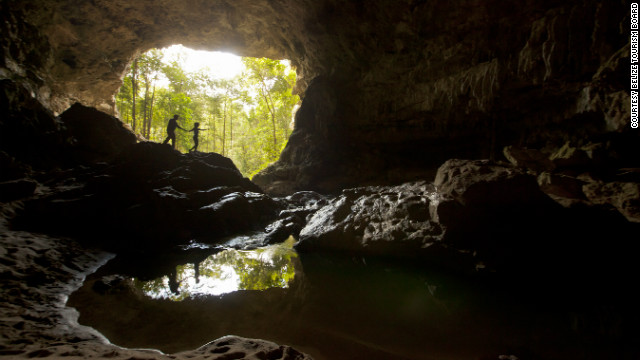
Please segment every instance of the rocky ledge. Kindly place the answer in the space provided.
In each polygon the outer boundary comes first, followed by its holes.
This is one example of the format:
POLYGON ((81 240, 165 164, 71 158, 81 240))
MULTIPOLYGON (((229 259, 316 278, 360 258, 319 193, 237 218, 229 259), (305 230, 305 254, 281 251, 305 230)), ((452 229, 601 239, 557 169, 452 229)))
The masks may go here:
POLYGON ((0 308, 1 327, 0 348, 0 358, 55 358, 76 359, 97 358, 120 359, 260 359, 310 359, 310 357, 286 346, 281 346, 268 341, 231 336, 220 338, 194 350, 168 355, 155 350, 143 349, 127 349, 115 346, 94 329, 77 324, 78 311, 65 305, 69 295, 80 287, 86 276, 112 258, 113 254, 101 250, 89 249, 72 240, 27 232, 8 230, 6 216, 12 213, 10 206, 4 206, 0 229, 0 282, 3 290, 0 308))
POLYGON ((624 249, 632 233, 638 232, 638 196, 635 190, 637 183, 596 180, 584 182, 580 190, 591 195, 572 200, 561 183, 551 187, 537 184, 540 175, 509 163, 498 163, 487 160, 462 160, 452 159, 440 166, 434 183, 418 182, 388 187, 377 186, 348 189, 311 215, 299 234, 300 242, 296 248, 301 252, 343 252, 374 256, 391 256, 418 259, 428 266, 433 266, 467 274, 487 270, 521 275, 532 274, 560 274, 574 266, 587 273, 591 273, 589 262, 594 258, 617 269, 625 263, 624 249), (565 198, 553 195, 563 189, 565 198), (608 244, 606 250, 602 245, 605 240, 608 244), (593 188, 609 190, 597 192, 593 188))

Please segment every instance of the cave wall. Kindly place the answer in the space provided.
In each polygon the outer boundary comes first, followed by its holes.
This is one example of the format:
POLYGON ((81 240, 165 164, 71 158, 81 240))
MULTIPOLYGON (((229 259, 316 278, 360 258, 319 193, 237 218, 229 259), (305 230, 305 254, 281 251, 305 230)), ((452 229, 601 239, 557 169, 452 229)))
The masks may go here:
POLYGON ((397 183, 414 178, 431 178, 439 164, 450 158, 490 158, 503 161, 502 148, 507 145, 544 149, 550 153, 567 142, 577 145, 600 141, 608 135, 628 132, 629 104, 627 60, 628 56, 627 3, 621 2, 604 4, 594 1, 559 2, 555 1, 532 2, 477 1, 421 2, 368 3, 357 19, 344 11, 334 14, 326 32, 336 31, 335 44, 343 45, 336 53, 347 64, 326 79, 311 84, 297 118, 295 131, 279 162, 255 178, 260 185, 281 188, 311 187, 321 191, 368 182, 397 183))
POLYGON ((330 192, 343 187, 367 183, 391 183, 432 176, 439 165, 448 158, 499 158, 505 144, 554 150, 567 141, 581 145, 611 134, 628 133, 629 95, 627 88, 628 28, 628 1, 531 1, 459 0, 441 2, 422 0, 385 1, 344 0, 174 1, 1 1, 3 58, 0 63, 0 76, 20 83, 48 108, 58 114, 76 101, 113 113, 113 97, 132 58, 150 48, 180 43, 193 48, 230 51, 240 55, 291 59, 299 74, 298 89, 303 99, 290 140, 279 161, 254 178, 258 184, 274 193, 308 189, 330 192))

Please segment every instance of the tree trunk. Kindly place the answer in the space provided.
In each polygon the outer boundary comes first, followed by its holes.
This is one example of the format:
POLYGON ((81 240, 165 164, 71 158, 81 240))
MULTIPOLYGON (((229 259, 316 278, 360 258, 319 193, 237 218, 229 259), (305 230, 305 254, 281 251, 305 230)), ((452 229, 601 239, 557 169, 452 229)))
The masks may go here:
MULTIPOLYGON (((231 114, 230 113, 229 120, 230 133, 229 146, 228 145, 229 153, 233 147, 233 115, 231 114)), ((231 108, 233 108, 232 106, 231 108)))
POLYGON ((213 117, 211 122, 209 134, 211 135, 212 139, 212 147, 211 151, 214 152, 216 151, 216 130, 215 117, 213 117))
POLYGON ((148 139, 148 137, 146 133, 146 130, 148 126, 147 121, 148 123, 148 113, 149 91, 149 87, 150 85, 148 79, 146 75, 143 76, 144 82, 145 91, 144 96, 143 107, 142 124, 141 135, 148 139))
POLYGON ((225 100, 223 108, 223 117, 222 146, 222 151, 221 153, 224 157, 225 155, 225 151, 226 131, 226 127, 227 107, 227 101, 225 100))
POLYGON ((150 140, 151 126, 153 115, 153 110, 155 95, 156 88, 155 83, 155 78, 153 84, 153 89, 150 104, 150 108, 148 118, 149 116, 148 123, 147 134, 146 138, 150 140))
POLYGON ((276 126, 275 113, 273 107, 273 102, 269 93, 267 90, 266 84, 264 83, 264 79, 261 79, 261 93, 263 97, 271 115, 273 137, 274 149, 277 153, 277 147, 276 126))
POLYGON ((132 128, 135 133, 136 127, 136 100, 137 84, 136 80, 137 70, 137 60, 136 58, 133 62, 132 73, 132 128))

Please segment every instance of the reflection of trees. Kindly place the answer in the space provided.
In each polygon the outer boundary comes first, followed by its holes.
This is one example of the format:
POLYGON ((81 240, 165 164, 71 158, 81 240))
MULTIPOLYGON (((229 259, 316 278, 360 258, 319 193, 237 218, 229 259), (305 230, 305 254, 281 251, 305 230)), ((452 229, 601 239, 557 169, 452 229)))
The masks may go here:
POLYGON ((234 266, 240 277, 239 289, 256 290, 262 290, 273 287, 285 287, 294 278, 294 268, 292 262, 292 256, 296 255, 293 251, 282 247, 274 247, 276 248, 259 249, 257 253, 251 252, 239 252, 240 256, 236 257, 238 263, 234 266))
POLYGON ((287 287, 289 282, 294 278, 295 270, 292 260, 298 256, 292 247, 292 241, 288 241, 282 244, 270 246, 253 250, 244 251, 229 249, 210 256, 198 264, 191 264, 177 265, 175 274, 144 282, 136 280, 134 284, 147 295, 153 298, 168 298, 175 301, 179 301, 193 295, 216 294, 224 292, 219 288, 247 290, 262 290, 274 287, 287 287), (199 280, 196 276, 195 266, 198 266, 199 274, 199 280), (170 285, 172 281, 178 282, 170 285), (178 291, 174 292, 176 285, 178 291), (175 275, 175 280, 170 279, 175 275), (213 288, 218 285, 218 289, 213 288))

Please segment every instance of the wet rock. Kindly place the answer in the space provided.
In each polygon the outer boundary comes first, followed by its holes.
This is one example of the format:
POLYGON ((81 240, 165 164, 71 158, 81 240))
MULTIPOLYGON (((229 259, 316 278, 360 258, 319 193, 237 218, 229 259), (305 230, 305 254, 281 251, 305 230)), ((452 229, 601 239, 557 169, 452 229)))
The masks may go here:
POLYGON ((306 210, 313 211, 327 204, 328 201, 326 196, 312 191, 300 191, 286 197, 287 203, 294 207, 292 209, 301 210, 306 210))
MULTIPOLYGON (((439 169, 434 184, 424 182, 408 183, 394 187, 369 187, 348 189, 311 215, 300 233, 300 242, 296 247, 301 253, 316 252, 339 252, 357 255, 372 255, 423 259, 425 264, 451 270, 468 272, 477 269, 487 269, 509 271, 513 269, 529 271, 540 253, 531 249, 532 244, 548 246, 563 237, 576 219, 572 217, 557 230, 562 208, 541 191, 534 175, 512 165, 484 160, 454 160, 446 161, 439 169)), ((555 246, 561 254, 572 246, 564 244, 555 246)))
POLYGON ((424 182, 419 183, 408 183, 394 187, 371 187, 348 189, 312 215, 300 234, 300 242, 296 247, 300 252, 317 251, 336 251, 385 256, 416 256, 423 250, 441 240, 442 230, 439 225, 431 220, 429 214, 430 197, 435 191, 434 187, 424 182))
POLYGON ((597 258, 603 265, 612 269, 622 266, 614 259, 626 257, 613 246, 605 247, 600 245, 603 238, 612 239, 621 246, 624 237, 635 231, 633 222, 637 214, 637 184, 594 182, 585 176, 563 177, 559 174, 545 175, 538 178, 543 181, 542 189, 550 188, 558 194, 572 197, 558 202, 570 208, 564 208, 554 201, 539 188, 535 177, 509 165, 480 160, 449 160, 441 167, 435 182, 441 198, 431 204, 432 215, 444 229, 443 242, 458 249, 466 249, 475 253, 475 258, 488 268, 501 272, 533 277, 542 275, 553 276, 572 274, 566 269, 580 269, 595 276, 599 271, 588 271, 586 259, 597 258), (610 210, 612 206, 628 218, 610 210))
MULTIPOLYGON (((288 346, 280 345, 265 340, 244 338, 237 336, 226 336, 212 341, 213 337, 199 343, 211 342, 199 348, 169 355, 153 349, 129 349, 111 344, 102 334, 90 327, 79 324, 79 313, 73 308, 68 307, 66 303, 70 295, 80 287, 87 276, 113 258, 113 254, 85 248, 72 240, 9 230, 5 228, 5 219, 0 217, 0 284, 3 290, 0 294, 0 315, 3 320, 0 326, 2 335, 0 356, 11 358, 42 358, 55 359, 68 358, 173 360, 200 358, 217 359, 275 359, 304 360, 312 358, 288 346), (25 286, 26 278, 41 279, 25 286)), ((134 294, 127 278, 120 276, 108 276, 96 282, 93 289, 105 295, 121 296, 134 294)), ((116 318, 127 317, 125 313, 118 311, 116 318)), ((113 317, 114 311, 108 316, 113 317)), ((112 304, 104 306, 111 308, 112 304)))
POLYGON ((265 244, 272 244, 281 243, 291 236, 295 238, 299 238, 299 235, 305 223, 299 216, 291 215, 283 219, 279 219, 265 228, 266 235, 265 240, 265 244))
MULTIPOLYGON (((499 252, 508 248, 508 238, 516 234, 531 231, 540 226, 540 222, 553 217, 559 207, 540 190, 535 177, 512 165, 495 163, 488 160, 462 160, 455 159, 445 162, 439 169, 434 183, 441 197, 431 205, 431 215, 446 229, 445 238, 447 242, 453 243, 456 247, 493 252, 499 252)), ((496 256, 503 257, 505 253, 496 256)))
POLYGON ((248 192, 233 192, 223 196, 217 201, 209 205, 199 208, 194 215, 195 220, 193 223, 193 229, 200 229, 199 234, 214 234, 218 236, 224 236, 245 231, 258 229, 263 225, 276 217, 279 206, 274 200, 263 194, 248 192))
POLYGON ((329 203, 327 197, 318 193, 311 191, 301 191, 288 196, 280 201, 286 206, 279 214, 277 220, 271 224, 265 229, 266 234, 265 242, 269 244, 279 243, 286 240, 290 235, 297 239, 302 229, 306 224, 311 215, 321 208, 329 203))
POLYGON ((494 208, 515 205, 531 205, 548 203, 546 196, 539 190, 535 177, 511 165, 492 162, 488 160, 465 160, 453 159, 447 161, 439 168, 434 182, 439 194, 446 198, 452 199, 463 205, 487 208, 494 208))

